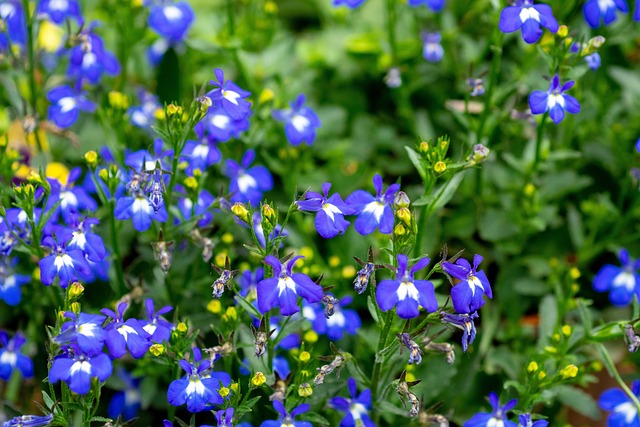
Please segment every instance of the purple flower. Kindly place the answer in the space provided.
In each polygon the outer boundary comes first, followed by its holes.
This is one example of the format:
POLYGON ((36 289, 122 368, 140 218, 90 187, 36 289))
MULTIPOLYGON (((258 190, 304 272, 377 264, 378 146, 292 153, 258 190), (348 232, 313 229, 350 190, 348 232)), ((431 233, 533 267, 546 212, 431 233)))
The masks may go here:
POLYGON ((226 142, 233 138, 238 138, 242 132, 247 131, 250 125, 249 120, 249 115, 236 119, 232 118, 221 105, 217 105, 213 104, 208 110, 206 115, 200 122, 210 137, 221 142, 226 142))
POLYGON ((585 19, 592 28, 598 28, 603 20, 605 25, 609 25, 617 19, 616 11, 619 10, 624 13, 628 13, 628 7, 625 0, 587 0, 583 9, 585 19))
POLYGON ((113 358, 119 358, 123 356, 128 348, 132 356, 137 359, 142 357, 147 351, 150 345, 149 339, 151 335, 145 331, 138 320, 133 318, 123 321, 123 315, 129 303, 121 302, 117 308, 118 313, 106 308, 102 309, 100 312, 114 320, 105 327, 106 335, 105 342, 110 353, 113 358))
POLYGON ((280 307, 280 311, 281 315, 288 316, 296 313, 300 311, 297 301, 299 295, 309 303, 314 303, 320 301, 323 295, 322 287, 314 282, 307 275, 300 273, 292 274, 292 268, 297 260, 305 257, 301 256, 294 257, 285 265, 278 259, 272 255, 268 255, 265 259, 264 262, 273 268, 273 277, 265 279, 259 282, 257 290, 257 296, 258 306, 261 312, 265 313, 275 307, 280 307))
POLYGON ((219 87, 207 93, 207 96, 211 99, 213 106, 220 106, 228 115, 232 120, 237 120, 249 118, 251 103, 246 100, 251 94, 243 90, 230 80, 225 81, 223 70, 216 68, 214 71, 216 80, 211 80, 210 84, 219 87))
POLYGON ((33 363, 31 359, 19 352, 20 348, 26 343, 26 339, 22 333, 18 332, 10 339, 8 334, 4 331, 0 331, 0 344, 3 346, 0 349, 0 376, 3 380, 8 381, 16 367, 20 372, 23 378, 31 378, 33 375, 33 363))
POLYGON ((71 126, 77 121, 80 111, 84 111, 92 113, 96 110, 96 104, 86 98, 83 92, 77 93, 67 85, 63 85, 52 89, 46 95, 48 101, 53 104, 49 106, 48 113, 48 118, 61 128, 66 128, 71 126))
POLYGON ((442 262, 442 267, 445 273, 461 282, 453 286, 451 292, 453 306, 458 313, 470 313, 477 310, 483 306, 485 302, 483 298, 485 294, 492 299, 492 290, 486 275, 483 270, 477 271, 479 265, 483 259, 482 255, 476 254, 473 260, 473 268, 466 259, 461 258, 457 260, 455 264, 447 262, 442 262))
POLYGON ((508 420, 506 417, 506 413, 516 405, 516 400, 514 399, 510 401, 504 406, 500 406, 498 396, 493 392, 488 396, 493 409, 492 413, 481 412, 476 414, 468 421, 463 424, 463 427, 492 427, 500 425, 504 427, 517 427, 516 423, 508 420))
POLYGON ((333 5, 336 6, 344 5, 352 9, 361 6, 367 0, 333 0, 333 5))
POLYGON ((368 413, 371 408, 371 393, 370 389, 365 389, 357 396, 357 390, 355 378, 349 378, 348 383, 348 387, 351 398, 335 397, 329 401, 329 405, 333 408, 341 411, 345 413, 345 417, 340 422, 340 427, 356 427, 362 424, 366 427, 376 427, 368 413))
POLYGON ((286 410, 282 402, 274 399, 273 404, 274 409, 280 414, 280 419, 277 421, 273 420, 263 421, 260 425, 260 427, 280 427, 284 426, 303 427, 312 427, 311 423, 307 421, 293 421, 296 416, 308 411, 310 407, 309 404, 302 404, 293 409, 289 415, 286 410))
POLYGON ((640 0, 636 0, 635 3, 635 7, 634 11, 633 18, 635 21, 640 21, 640 0))
POLYGON ((156 214, 153 208, 144 194, 139 194, 134 197, 126 196, 121 197, 117 200, 114 213, 117 220, 126 220, 131 218, 134 228, 140 232, 146 231, 150 228, 152 220, 165 223, 168 217, 164 206, 160 207, 156 214))
POLYGON ((580 110, 580 105, 574 97, 563 93, 574 86, 575 81, 568 81, 561 87, 559 77, 557 73, 553 78, 547 92, 535 91, 529 96, 529 103, 532 114, 543 114, 548 112, 553 121, 557 124, 563 120, 566 111, 572 114, 577 114, 580 110))
POLYGON ((234 161, 229 159, 226 163, 225 175, 230 178, 230 187, 229 191, 232 195, 231 202, 249 202, 252 206, 257 206, 262 198, 264 192, 273 188, 273 179, 267 168, 263 166, 259 166, 249 167, 255 158, 255 154, 254 150, 250 149, 243 156, 240 165, 234 161))
POLYGON ((423 5, 430 7, 433 11, 437 12, 443 9, 445 5, 445 0, 409 0, 408 3, 409 5, 414 7, 418 6, 423 5))
POLYGON ((121 368, 117 370, 117 376, 124 386, 124 389, 117 391, 110 400, 107 413, 110 418, 115 419, 121 416, 124 421, 129 420, 137 416, 141 406, 141 393, 139 387, 142 378, 134 378, 127 372, 121 368))
POLYGON ((451 324, 453 326, 462 330, 463 334, 461 342, 462 343, 463 351, 466 352, 468 345, 473 343, 477 333, 474 320, 480 316, 476 312, 469 314, 459 314, 441 313, 441 318, 442 322, 451 324))
POLYGON ((502 10, 499 23, 499 27, 502 32, 507 33, 514 32, 521 28, 524 41, 530 44, 538 41, 541 37, 543 32, 541 26, 547 28, 550 32, 555 33, 558 31, 558 23, 552 13, 551 7, 545 4, 533 5, 533 0, 517 0, 514 6, 507 6, 502 10))
POLYGON ((640 298, 640 275, 637 271, 640 267, 640 260, 633 260, 626 249, 621 249, 618 256, 622 266, 616 266, 609 264, 602 267, 595 276, 593 282, 593 286, 596 291, 601 292, 609 291, 609 298, 613 305, 620 306, 628 305, 632 301, 634 293, 640 298))
POLYGON ((331 238, 344 233, 350 223, 344 219, 344 215, 349 215, 353 214, 353 209, 342 200, 339 194, 334 194, 328 198, 328 192, 331 187, 331 183, 323 183, 322 188, 324 195, 310 191, 305 193, 305 200, 298 201, 297 204, 300 210, 305 211, 317 212, 315 220, 315 227, 319 234, 324 238, 331 238))
POLYGON ((53 419, 53 414, 49 414, 45 416, 29 415, 24 415, 13 418, 3 423, 3 427, 40 427, 49 426, 53 419))
POLYGON ((0 300, 3 300, 7 305, 16 306, 21 302, 21 287, 31 281, 31 276, 29 275, 15 273, 13 268, 17 262, 18 258, 11 259, 7 257, 0 257, 0 300))
MULTIPOLYGON (((67 250, 65 243, 59 244, 51 237, 45 237, 42 242, 43 246, 47 246, 53 250, 51 254, 45 257, 38 262, 42 284, 49 286, 52 284, 56 276, 60 278, 60 287, 65 288, 72 282, 79 278, 90 277, 91 273, 91 269, 82 251, 78 249, 73 249, 67 250)), ((62 236, 61 241, 66 242, 71 236, 62 236)))
POLYGON ((303 106, 305 102, 305 96, 301 94, 290 104, 291 108, 287 110, 275 110, 272 112, 274 119, 285 123, 285 133, 288 141, 294 146, 300 145, 303 142, 310 146, 314 142, 316 134, 316 129, 321 126, 320 120, 311 108, 303 106))
POLYGON ((601 58, 598 52, 596 52, 591 54, 584 57, 585 60, 590 69, 595 71, 596 70, 601 66, 601 58))
POLYGON ((408 260, 406 255, 402 254, 398 254, 397 259, 396 280, 384 280, 377 285, 376 292, 376 299, 381 310, 385 312, 391 309, 395 306, 398 316, 405 319, 410 319, 419 316, 419 307, 421 306, 429 312, 435 312, 438 308, 438 304, 435 296, 434 287, 430 281, 424 280, 414 280, 414 274, 428 265, 431 260, 427 257, 422 258, 408 270, 408 260))
POLYGON ((67 383, 72 392, 82 395, 87 394, 91 388, 91 379, 96 378, 101 382, 105 382, 112 372, 112 363, 110 358, 104 353, 100 353, 94 356, 90 356, 81 352, 79 348, 67 347, 64 354, 56 357, 53 362, 49 374, 49 382, 54 383, 61 380, 67 383))
POLYGON ((74 225, 74 229, 71 233, 71 240, 67 243, 67 247, 69 250, 76 249, 82 251, 88 261, 99 262, 104 260, 107 254, 105 246, 101 236, 92 232, 92 228, 100 222, 94 218, 88 218, 77 223, 77 217, 71 219, 72 225, 74 225))
MULTIPOLYGON (((618 388, 612 388, 603 392, 598 399, 598 403, 601 408, 612 413, 608 416, 608 425, 614 427, 640 427, 640 422, 638 416, 638 410, 635 404, 627 395, 624 391, 618 388)), ((631 388, 634 395, 640 398, 640 381, 637 380, 632 383, 631 388)))
POLYGON ((255 295, 257 291, 258 284, 264 277, 264 271, 263 267, 257 267, 255 271, 247 270, 243 270, 241 274, 237 276, 236 280, 240 287, 240 293, 243 297, 247 297, 252 294, 255 295))
POLYGON ((164 341, 169 341, 174 325, 160 316, 164 315, 174 309, 170 306, 161 307, 156 313, 154 309, 154 304, 153 299, 149 298, 145 300, 145 304, 148 320, 140 321, 143 329, 150 335, 150 339, 152 342, 161 343, 164 341))
POLYGON ((324 309, 318 305, 305 305, 303 308, 303 316, 312 323, 314 331, 321 335, 327 335, 331 341, 341 340, 345 333, 355 335, 361 326, 361 319, 355 310, 349 309, 343 309, 343 307, 351 303, 353 298, 348 296, 341 299, 338 303, 333 306, 333 314, 327 318, 324 309))
POLYGON ((99 36, 93 33, 95 25, 88 25, 78 36, 81 41, 77 46, 71 48, 70 53, 69 65, 66 73, 68 77, 77 81, 81 82, 85 80, 92 84, 97 84, 105 73, 112 76, 118 75, 121 71, 121 67, 116 56, 104 48, 103 41, 99 36))
POLYGON ((52 340, 60 345, 72 345, 76 346, 83 352, 90 355, 95 355, 102 352, 103 344, 106 337, 106 333, 102 327, 102 323, 106 320, 105 316, 89 314, 80 312, 79 316, 72 312, 65 312, 64 317, 71 320, 65 322, 62 326, 61 333, 52 340))
POLYGON ((383 183, 380 175, 376 174, 373 178, 373 184, 376 191, 376 197, 363 190, 357 190, 346 198, 346 203, 353 208, 353 214, 358 216, 354 225, 359 234, 366 235, 372 233, 375 229, 379 227, 380 232, 384 234, 389 234, 393 231, 394 215, 391 206, 395 194, 400 188, 399 184, 391 184, 383 195, 383 183))
POLYGON ((182 41, 185 37, 195 18, 193 10, 187 1, 180 1, 176 3, 163 3, 152 6, 149 17, 148 22, 150 28, 159 35, 171 43, 176 43, 182 41))
POLYGON ((186 403, 188 411, 193 413, 205 410, 207 405, 212 404, 223 404, 223 399, 219 393, 219 388, 222 386, 228 387, 231 383, 231 379, 228 374, 220 372, 210 372, 210 360, 202 360, 200 349, 194 348, 193 353, 194 363, 190 363, 186 360, 181 360, 179 364, 186 374, 183 378, 173 381, 170 385, 167 392, 167 398, 170 404, 174 406, 180 406, 186 403))
POLYGON ((519 419, 519 423, 518 427, 547 427, 549 423, 548 421, 544 420, 540 420, 533 422, 531 419, 531 414, 526 413, 519 416, 518 421, 519 419))
POLYGON ((37 7, 37 13, 39 16, 43 16, 49 19, 57 25, 61 25, 68 19, 74 19, 78 25, 82 25, 84 20, 80 12, 80 8, 78 0, 41 0, 37 7))
POLYGON ((440 62, 444 55, 444 50, 441 44, 441 34, 438 32, 429 33, 427 32, 422 32, 423 48, 423 58, 430 62, 440 62))

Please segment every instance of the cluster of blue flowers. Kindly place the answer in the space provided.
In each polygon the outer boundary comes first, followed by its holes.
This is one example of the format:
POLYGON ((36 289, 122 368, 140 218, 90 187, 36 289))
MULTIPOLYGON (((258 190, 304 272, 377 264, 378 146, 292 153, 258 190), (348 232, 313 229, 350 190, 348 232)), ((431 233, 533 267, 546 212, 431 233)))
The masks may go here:
POLYGON ((493 391, 489 396, 489 400, 492 407, 492 413, 481 412, 476 414, 468 421, 463 424, 463 427, 492 427, 496 426, 511 427, 547 427, 550 423, 545 420, 532 421, 532 415, 528 413, 519 415, 518 419, 518 423, 509 420, 507 416, 507 412, 514 408, 517 402, 514 398, 504 405, 500 405, 498 397, 493 391))

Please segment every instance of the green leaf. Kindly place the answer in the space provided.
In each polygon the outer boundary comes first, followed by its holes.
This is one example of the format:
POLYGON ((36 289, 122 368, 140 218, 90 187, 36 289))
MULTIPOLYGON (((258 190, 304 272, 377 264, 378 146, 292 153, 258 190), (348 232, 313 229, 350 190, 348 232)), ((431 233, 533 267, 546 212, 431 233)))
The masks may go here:
POLYGON ((91 422, 102 422, 104 423, 111 422, 114 421, 110 418, 103 417, 99 416, 95 416, 90 419, 91 422))
POLYGON ((573 409, 586 417, 596 420, 600 418, 600 410, 595 400, 587 393, 577 388, 565 385, 561 385, 554 387, 553 391, 557 393, 558 400, 565 405, 573 409))
POLYGON ((430 195, 422 196, 411 205, 418 206, 428 205, 431 212, 435 212, 436 211, 450 201, 463 179, 466 171, 462 171, 457 173, 449 180, 441 185, 430 195))
POLYGON ((576 250, 579 250, 583 246, 584 242, 584 238, 582 218, 579 211, 572 204, 568 206, 567 215, 567 220, 568 228, 571 240, 573 245, 576 250))
POLYGON ((404 409, 400 408, 385 400, 385 401, 378 402, 377 404, 380 408, 382 413, 389 413, 402 416, 404 417, 408 416, 409 410, 410 409, 404 409))
POLYGON ((367 306, 371 315, 373 319, 376 324, 380 324, 380 322, 376 308, 376 307, 372 299, 371 295, 367 295, 367 306))
POLYGON ((548 339, 553 333, 557 324, 558 320, 557 302, 554 295, 546 295, 541 300, 539 313, 540 321, 539 328, 538 347, 542 348, 548 344, 548 339))
POLYGON ((252 412, 252 409, 261 398, 261 396, 256 396, 258 397, 251 398, 249 399, 244 403, 235 409, 238 420, 244 414, 250 412, 252 412))
POLYGON ((240 294, 236 294, 234 298, 235 298, 238 303, 249 313, 251 313, 254 317, 261 318, 262 318, 262 314, 250 303, 241 295, 240 294))
POLYGON ((43 400, 47 408, 47 409, 52 410, 53 407, 55 403, 53 399, 43 390, 42 392, 43 398, 43 400))
POLYGON ((578 306, 580 317, 586 333, 589 335, 593 326, 592 316, 590 311, 584 299, 580 298, 578 300, 578 306))
POLYGON ((308 412, 304 414, 304 418, 307 422, 308 421, 317 425, 331 425, 331 424, 328 420, 317 413, 313 412, 308 412))
POLYGON ((408 154, 410 160, 418 172, 423 182, 423 183, 427 181, 427 177, 423 161, 418 153, 409 146, 404 147, 408 154))

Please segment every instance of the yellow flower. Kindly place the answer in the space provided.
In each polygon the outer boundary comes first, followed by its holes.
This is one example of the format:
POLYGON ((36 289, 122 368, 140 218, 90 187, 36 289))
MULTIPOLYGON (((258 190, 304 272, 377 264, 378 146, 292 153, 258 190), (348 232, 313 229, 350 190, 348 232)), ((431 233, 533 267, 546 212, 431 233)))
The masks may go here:
POLYGON ((309 361, 311 356, 309 352, 305 351, 302 351, 299 356, 299 360, 304 363, 308 362, 309 361))
POLYGON ((235 307, 231 306, 232 307, 228 307, 224 315, 223 316, 223 320, 227 321, 232 320, 234 320, 234 322, 237 318, 237 313, 235 307))
POLYGON ((329 266, 334 267, 336 267, 340 265, 340 257, 339 257, 335 255, 331 255, 328 261, 329 266))
POLYGON ((298 389, 298 392, 299 396, 304 397, 308 397, 312 395, 313 391, 313 390, 309 383, 301 383, 298 389))
POLYGON ((258 104, 262 104, 266 103, 270 101, 274 98, 274 91, 268 88, 265 88, 260 94, 258 98, 258 104))
POLYGON ((561 375, 563 379, 567 379, 576 377, 578 373, 578 368, 577 366, 573 364, 569 364, 560 371, 560 375, 561 375))
POLYGON ((304 341, 305 341, 311 344, 315 343, 318 339, 318 335, 315 331, 311 330, 308 330, 304 335, 304 341))
POLYGON ((562 333, 566 336, 570 336, 572 332, 572 329, 570 325, 563 325, 561 329, 562 333))
POLYGON ((256 387, 259 387, 266 383, 266 378, 265 374, 259 371, 257 372, 256 372, 251 380, 251 384, 256 387))
POLYGON ((222 305, 221 304, 220 300, 216 299, 212 299, 207 305, 207 310, 213 314, 217 314, 221 312, 222 305))
POLYGON ((153 355, 157 357, 163 354, 165 350, 165 347, 161 344, 155 343, 157 344, 153 344, 149 349, 149 352, 153 355))
POLYGON ((536 372, 539 368, 538 362, 532 361, 528 364, 527 371, 531 373, 536 372))
POLYGON ((37 43, 39 47, 48 52, 56 52, 59 48, 62 42, 64 32, 61 28, 46 20, 42 20, 39 28, 37 43))
POLYGON ((226 387, 221 387, 218 392, 219 392, 220 396, 224 398, 230 394, 230 389, 226 387))
POLYGON ((56 179, 60 184, 65 185, 67 184, 68 174, 69 176, 69 170, 64 164, 56 162, 51 162, 46 165, 45 174, 47 178, 56 179))
POLYGON ((110 91, 108 95, 109 104, 113 107, 119 109, 126 109, 129 105, 129 101, 127 96, 121 92, 115 91, 110 91))
POLYGON ((343 278, 351 278, 355 276, 356 272, 356 271, 355 267, 351 265, 346 265, 348 266, 344 266, 342 270, 342 274, 343 278))
POLYGON ((234 238, 232 234, 228 232, 225 232, 221 237, 221 241, 226 244, 231 244, 234 240, 234 238))
POLYGON ((185 333, 188 329, 187 325, 183 322, 179 322, 176 327, 177 331, 181 333, 185 333))
POLYGON ((198 182, 196 178, 192 176, 190 177, 185 178, 183 182, 185 186, 186 187, 192 190, 193 190, 197 189, 198 185, 198 182))
POLYGON ((546 376, 546 373, 544 371, 540 371, 538 374, 538 378, 539 380, 543 380, 546 376))
POLYGON ((92 150, 85 153, 84 158, 87 164, 92 168, 96 166, 98 159, 98 154, 93 150, 92 150))
POLYGON ((440 174, 447 170, 446 169, 447 167, 445 163, 441 161, 438 161, 434 166, 433 168, 435 172, 439 174, 440 174))
POLYGON ((581 276, 581 272, 580 271, 577 267, 574 267, 570 269, 570 274, 571 278, 575 280, 579 278, 581 276))
POLYGON ((565 25, 560 25, 558 28, 557 35, 562 38, 566 37, 568 34, 568 27, 565 25))

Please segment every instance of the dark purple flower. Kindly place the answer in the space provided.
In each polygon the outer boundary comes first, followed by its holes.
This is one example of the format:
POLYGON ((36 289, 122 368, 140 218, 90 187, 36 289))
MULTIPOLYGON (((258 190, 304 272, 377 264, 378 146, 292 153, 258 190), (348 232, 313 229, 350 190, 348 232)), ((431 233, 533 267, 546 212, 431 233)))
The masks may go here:
POLYGON ((24 415, 13 418, 3 423, 3 427, 40 427, 49 426, 53 420, 53 414, 49 414, 45 416, 29 415, 24 415))
POLYGON ((513 32, 522 29, 522 34, 524 41, 530 44, 537 42, 541 37, 543 33, 541 26, 547 28, 551 33, 556 33, 559 27, 557 21, 553 15, 551 7, 545 4, 534 5, 532 0, 517 0, 514 6, 507 6, 502 10, 499 23, 499 27, 502 32, 507 33, 513 32))
POLYGON ((325 315, 325 311, 320 305, 305 305, 303 308, 303 316, 312 323, 314 331, 321 335, 327 335, 331 341, 341 340, 345 333, 355 335, 361 326, 361 319, 355 310, 342 308, 352 302, 353 298, 348 296, 341 299, 333 307, 333 313, 327 318, 325 315))
POLYGON ((199 227, 203 228, 210 224, 213 219, 213 215, 210 211, 211 205, 215 202, 215 197, 210 194, 207 190, 201 190, 199 193, 195 204, 189 197, 183 197, 178 199, 178 207, 185 221, 188 221, 195 217, 199 219, 197 223, 199 227))
POLYGON ((548 421, 544 420, 540 420, 533 422, 531 418, 531 414, 527 413, 526 414, 522 414, 518 416, 519 423, 518 427, 547 427, 549 423, 548 421))
POLYGON ((476 270, 483 259, 482 255, 476 254, 473 260, 473 268, 466 259, 461 258, 457 260, 455 264, 447 262, 442 262, 442 267, 445 273, 461 282, 452 287, 451 292, 453 306, 458 313, 471 313, 481 308, 485 302, 482 295, 486 295, 492 299, 492 290, 486 275, 482 270, 476 270))
POLYGON ((77 216, 81 211, 86 210, 94 212, 98 206, 95 200, 89 196, 86 190, 81 185, 75 185, 75 182, 79 179, 82 172, 80 168, 76 167, 71 170, 67 178, 66 183, 61 183, 56 179, 49 178, 48 181, 51 187, 51 192, 46 205, 45 209, 48 210, 53 208, 56 202, 61 201, 55 213, 52 217, 52 221, 56 221, 60 213, 66 224, 72 225, 77 222, 77 216))
POLYGON ((140 409, 142 396, 139 387, 142 378, 135 378, 121 367, 117 371, 117 376, 124 386, 124 389, 118 390, 110 400, 107 412, 109 417, 113 419, 120 417, 125 421, 136 417, 140 409))
POLYGON ((468 345, 473 343, 477 333, 474 320, 480 316, 476 312, 469 314, 452 314, 442 312, 441 317, 442 321, 462 330, 463 334, 461 342, 462 343, 463 351, 466 352, 468 345))
POLYGON ((208 167, 220 161, 221 157, 221 153, 217 146, 216 138, 209 135, 205 135, 205 129, 202 120, 194 128, 198 140, 188 140, 180 157, 189 163, 185 173, 193 177, 194 171, 198 170, 202 172, 206 171, 208 167))
POLYGON ((18 0, 7 0, 2 3, 0 9, 0 20, 2 20, 7 30, 0 32, 0 51, 4 52, 7 48, 11 48, 10 44, 24 48, 27 40, 27 31, 26 18, 23 7, 22 1, 18 0))
POLYGON ((315 139, 316 133, 316 129, 322 125, 318 117, 312 109, 304 106, 305 100, 305 96, 301 94, 290 104, 291 108, 287 110, 274 110, 272 114, 275 119, 285 123, 285 132, 287 139, 294 147, 304 142, 308 145, 312 145, 315 139))
POLYGON ((492 413, 481 412, 476 414, 468 421, 463 424, 463 427, 493 427, 499 425, 505 427, 517 427, 516 423, 508 420, 506 414, 510 410, 518 403, 513 399, 503 406, 500 406, 498 396, 492 392, 489 397, 490 402, 493 408, 492 413))
POLYGON ((236 119, 232 118, 225 110, 222 106, 213 104, 208 110, 206 115, 200 122, 206 131, 206 135, 221 142, 226 142, 233 138, 238 138, 242 132, 248 131, 250 125, 249 120, 249 115, 236 119))
POLYGON ((217 411, 215 415, 216 415, 217 427, 233 427, 233 422, 234 408, 230 407, 225 410, 221 410, 217 411))
POLYGON ((340 422, 340 427, 355 427, 363 425, 366 427, 376 427, 368 413, 371 408, 371 393, 370 389, 365 389, 358 396, 357 391, 356 380, 350 377, 347 384, 351 398, 334 397, 329 401, 329 405, 333 408, 341 411, 345 413, 345 417, 340 422))
POLYGON ((383 183, 380 175, 376 174, 373 178, 373 184, 376 191, 376 197, 363 190, 357 190, 346 198, 346 203, 353 208, 353 214, 358 216, 354 223, 357 232, 363 235, 367 235, 372 233, 377 227, 383 235, 392 233, 394 222, 394 215, 391 207, 395 194, 400 188, 399 184, 392 184, 383 194, 383 183))
POLYGON ((112 76, 118 75, 121 70, 121 66, 116 56, 104 48, 103 40, 93 32, 95 25, 88 25, 78 36, 80 43, 72 48, 69 55, 69 65, 67 71, 67 76, 76 81, 83 82, 85 80, 92 84, 97 84, 105 73, 112 76))
POLYGON ((60 334, 53 339, 54 342, 63 345, 72 345, 76 346, 83 352, 89 355, 95 355, 102 352, 104 341, 106 337, 106 333, 102 327, 102 324, 106 318, 105 316, 82 313, 78 315, 72 312, 65 312, 63 316, 71 321, 65 321, 62 326, 60 334))
POLYGON ((309 191, 305 193, 305 200, 298 201, 297 204, 300 210, 305 211, 317 212, 315 220, 316 231, 324 238, 331 238, 344 233, 350 223, 344 219, 344 215, 350 215, 354 213, 352 207, 343 202, 339 194, 335 193, 330 197, 328 197, 328 192, 331 187, 331 183, 325 183, 322 185, 323 195, 316 192, 309 191))
POLYGON ((551 118, 557 124, 563 120, 566 111, 572 114, 577 114, 580 110, 580 103, 573 97, 563 93, 574 86, 575 81, 567 81, 564 85, 560 85, 559 76, 556 74, 553 78, 547 92, 535 91, 529 96, 529 104, 532 114, 543 114, 548 111, 551 118))
POLYGON ((0 300, 3 300, 7 305, 16 306, 21 302, 21 287, 31 281, 31 276, 29 275, 15 273, 13 268, 18 261, 18 258, 11 259, 5 256, 0 257, 0 300))
POLYGON ((158 111, 162 111, 162 105, 160 104, 157 96, 143 89, 138 91, 138 97, 142 104, 138 106, 131 107, 126 111, 130 121, 134 126, 145 129, 151 129, 151 127, 156 121, 156 114, 158 111))

